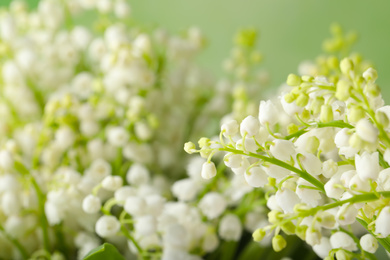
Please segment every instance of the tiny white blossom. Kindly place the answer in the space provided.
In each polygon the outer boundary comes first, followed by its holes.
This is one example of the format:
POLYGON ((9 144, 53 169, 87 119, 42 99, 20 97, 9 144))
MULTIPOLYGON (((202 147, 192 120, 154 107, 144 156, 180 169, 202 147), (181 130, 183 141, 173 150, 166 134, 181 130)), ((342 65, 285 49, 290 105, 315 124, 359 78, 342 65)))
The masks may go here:
POLYGON ((119 176, 113 176, 109 175, 104 178, 101 183, 103 188, 110 191, 114 191, 118 189, 122 186, 123 182, 122 178, 119 176))
POLYGON ((209 192, 201 199, 198 205, 199 208, 206 217, 210 219, 214 219, 220 216, 225 210, 227 206, 227 202, 225 198, 220 194, 216 192, 209 192))
POLYGON ((385 238, 390 235, 390 206, 387 206, 383 208, 379 214, 375 222, 375 233, 379 234, 384 238, 385 238))
POLYGON ((374 127, 372 123, 367 119, 360 119, 356 125, 356 132, 361 139, 370 143, 375 143, 377 140, 379 133, 378 129, 374 127))
POLYGON ((374 254, 378 248, 378 242, 376 238, 372 235, 370 234, 366 234, 360 238, 360 244, 363 250, 368 252, 374 254))
POLYGON ((238 132, 239 125, 238 124, 236 120, 231 120, 227 122, 223 124, 222 123, 221 130, 222 132, 225 137, 231 136, 231 137, 235 136, 238 132))
POLYGON ((102 204, 99 198, 91 194, 84 198, 82 205, 83 210, 87 213, 92 214, 99 212, 102 204))
POLYGON ((285 161, 290 161, 291 157, 293 157, 294 158, 296 153, 294 145, 291 141, 287 140, 284 140, 278 139, 273 141, 273 145, 270 146, 270 151, 274 157, 280 160, 285 161))
POLYGON ((260 127, 260 123, 258 119, 252 116, 248 116, 241 122, 240 127, 240 132, 241 136, 247 135, 247 137, 251 137, 255 135, 259 132, 260 127))
POLYGON ((355 163, 356 171, 359 176, 362 180, 368 180, 370 179, 374 181, 378 178, 380 168, 379 163, 379 153, 375 152, 371 154, 367 152, 365 152, 361 155, 357 154, 355 156, 355 163))
POLYGON ((107 215, 102 215, 104 216, 100 217, 96 223, 95 228, 96 233, 101 237, 105 238, 114 236, 119 232, 120 228, 120 223, 116 217, 107 215))
POLYGON ((345 233, 340 231, 339 231, 335 233, 330 237, 330 243, 332 247, 332 249, 336 249, 339 248, 344 249, 350 251, 356 251, 358 250, 357 246, 352 237, 351 237, 345 233))
POLYGON ((203 179, 210 179, 216 176, 217 172, 215 165, 213 162, 204 162, 202 166, 201 175, 203 179))
POLYGON ((264 185, 268 183, 268 176, 267 174, 262 167, 258 166, 256 166, 249 169, 250 170, 245 172, 245 179, 250 186, 255 187, 264 187, 264 185))
POLYGON ((221 238, 228 241, 237 241, 240 239, 242 232, 242 227, 240 219, 235 215, 233 214, 226 214, 221 220, 219 224, 219 226, 218 233, 221 238))
POLYGON ((259 120, 262 125, 268 124, 271 126, 275 125, 278 121, 279 115, 278 116, 278 111, 276 107, 271 100, 266 100, 268 101, 261 101, 259 107, 259 120))

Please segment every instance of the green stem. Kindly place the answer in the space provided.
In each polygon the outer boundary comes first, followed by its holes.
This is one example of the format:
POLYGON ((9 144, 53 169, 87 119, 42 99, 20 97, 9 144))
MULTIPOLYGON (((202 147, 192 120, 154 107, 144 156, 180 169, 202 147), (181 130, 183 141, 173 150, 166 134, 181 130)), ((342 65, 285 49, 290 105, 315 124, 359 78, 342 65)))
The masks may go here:
POLYGON ((48 230, 48 223, 47 218, 45 212, 45 196, 39 186, 34 177, 31 177, 32 183, 36 192, 38 200, 38 204, 40 216, 39 219, 42 230, 43 237, 44 247, 47 252, 50 252, 50 246, 48 230))
POLYGON ((29 259, 29 254, 28 254, 26 249, 21 245, 19 241, 15 239, 6 232, 1 224, 0 225, 0 230, 7 239, 18 249, 23 259, 29 259))
POLYGON ((124 225, 121 225, 121 230, 127 239, 128 238, 131 242, 132 240, 132 242, 137 249, 140 255, 143 254, 143 250, 142 249, 138 243, 134 238, 134 237, 130 235, 129 231, 127 229, 124 225))
POLYGON ((223 151, 232 152, 236 154, 242 154, 240 155, 250 156, 254 158, 257 158, 262 160, 279 166, 296 173, 298 174, 298 176, 304 179, 316 187, 325 194, 324 185, 324 184, 308 173, 299 169, 298 169, 283 161, 279 160, 275 158, 271 158, 266 156, 253 153, 249 152, 246 153, 240 150, 239 150, 232 148, 224 147, 218 150, 223 151))

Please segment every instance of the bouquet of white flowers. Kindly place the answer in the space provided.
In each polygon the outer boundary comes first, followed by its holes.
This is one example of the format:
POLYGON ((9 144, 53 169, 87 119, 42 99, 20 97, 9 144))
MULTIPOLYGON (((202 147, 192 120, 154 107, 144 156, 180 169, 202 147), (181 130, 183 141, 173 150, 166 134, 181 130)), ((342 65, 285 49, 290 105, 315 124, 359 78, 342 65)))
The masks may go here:
POLYGON ((290 74, 279 94, 266 101, 260 101, 262 92, 268 81, 268 73, 261 67, 262 55, 256 48, 257 34, 255 29, 241 30, 236 36, 231 56, 223 63, 227 76, 219 81, 196 65, 195 58, 205 45, 205 39, 198 28, 191 28, 181 34, 173 35, 160 28, 147 28, 131 19, 131 9, 126 0, 68 0, 41 0, 36 9, 30 9, 25 2, 16 0, 0 12, 0 259, 156 259, 172 260, 221 259, 271 259, 313 257, 332 259, 374 259, 379 242, 390 253, 390 214, 388 174, 390 159, 390 110, 383 102, 376 80, 376 71, 358 55, 348 54, 356 34, 344 34, 339 26, 332 26, 333 37, 323 43, 328 55, 320 56, 316 63, 306 62, 299 66, 299 75, 290 74), (185 155, 183 143, 186 153, 199 153, 201 157, 185 155), (88 23, 80 19, 86 15, 92 18, 88 23), (199 149, 190 141, 199 139, 199 149))

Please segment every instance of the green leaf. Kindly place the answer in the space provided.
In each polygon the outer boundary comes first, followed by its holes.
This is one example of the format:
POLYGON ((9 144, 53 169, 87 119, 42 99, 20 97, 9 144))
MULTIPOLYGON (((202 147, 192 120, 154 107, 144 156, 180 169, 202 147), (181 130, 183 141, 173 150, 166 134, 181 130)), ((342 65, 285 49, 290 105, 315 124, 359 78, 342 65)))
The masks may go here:
POLYGON ((104 244, 90 251, 83 259, 84 260, 125 260, 125 258, 120 254, 116 248, 116 247, 111 244, 107 243, 104 243, 104 244))

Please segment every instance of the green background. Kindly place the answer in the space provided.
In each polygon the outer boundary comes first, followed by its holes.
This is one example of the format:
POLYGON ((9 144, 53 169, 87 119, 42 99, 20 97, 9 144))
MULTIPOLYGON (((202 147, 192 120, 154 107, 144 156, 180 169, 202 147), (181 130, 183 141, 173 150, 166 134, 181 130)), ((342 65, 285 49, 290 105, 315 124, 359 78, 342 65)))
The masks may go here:
MULTIPOLYGON (((248 27, 256 27, 261 33, 259 47, 265 56, 263 67, 270 71, 272 79, 272 85, 276 87, 284 80, 289 73, 296 72, 298 64, 303 60, 312 59, 321 53, 321 44, 323 39, 329 37, 329 27, 331 23, 338 22, 347 30, 356 30, 359 34, 359 41, 354 50, 360 52, 367 59, 375 63, 379 73, 378 82, 384 93, 385 101, 390 102, 390 90, 388 86, 390 82, 390 54, 389 50, 390 30, 390 0, 384 0, 266 0, 137 0, 131 2, 133 19, 149 26, 157 25, 173 32, 179 32, 191 26, 198 26, 204 33, 208 40, 207 48, 199 58, 199 62, 207 69, 218 75, 222 74, 221 63, 227 57, 232 46, 232 37, 238 29, 248 27)), ((11 0, 0 0, 0 5, 7 5, 11 0)), ((29 0, 29 4, 33 6, 39 1, 29 0)))

